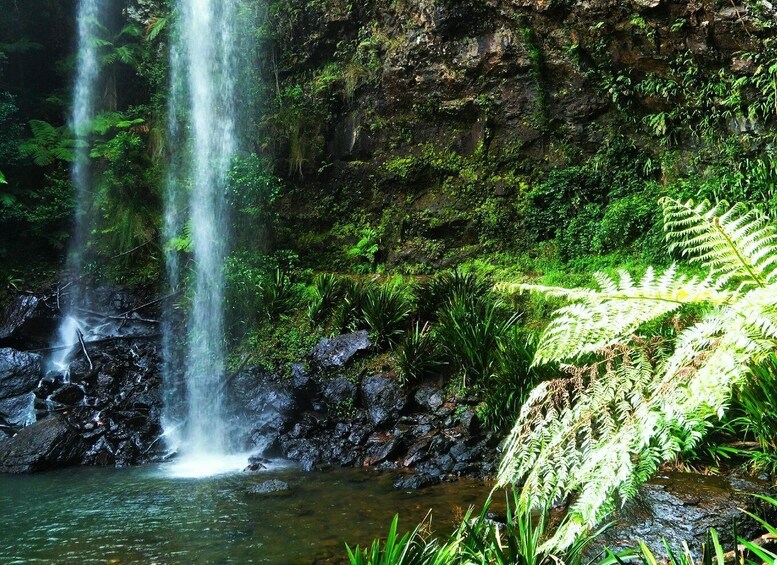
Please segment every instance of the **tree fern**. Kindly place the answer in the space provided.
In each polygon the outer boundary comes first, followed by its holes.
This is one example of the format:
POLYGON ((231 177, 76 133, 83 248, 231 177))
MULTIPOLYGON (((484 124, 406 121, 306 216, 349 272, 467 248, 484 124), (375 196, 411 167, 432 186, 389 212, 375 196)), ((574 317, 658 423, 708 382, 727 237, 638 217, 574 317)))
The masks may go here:
POLYGON ((527 285, 504 285, 500 288, 508 293, 527 290, 572 300, 573 304, 557 311, 554 319, 545 331, 535 358, 535 365, 558 360, 573 360, 615 344, 647 322, 675 311, 688 304, 724 304, 732 298, 731 292, 721 291, 718 284, 711 278, 701 280, 678 275, 676 267, 672 266, 658 278, 650 267, 639 283, 635 283, 627 272, 621 270, 619 282, 602 273, 594 275, 601 290, 573 289, 527 285))
POLYGON ((667 238, 671 250, 679 249, 692 262, 697 262, 709 268, 724 282, 735 277, 745 285, 765 286, 774 282, 777 275, 777 231, 766 216, 756 210, 748 210, 742 203, 727 209, 728 203, 722 202, 712 207, 707 200, 695 206, 691 200, 685 203, 666 198, 662 200, 667 238))
POLYGON ((673 267, 657 276, 651 268, 638 283, 623 271, 617 281, 600 273, 596 278, 600 290, 551 288, 527 285, 501 285, 504 292, 534 291, 571 300, 572 304, 559 310, 543 335, 534 363, 579 363, 564 366, 569 376, 540 384, 529 396, 507 441, 498 479, 499 484, 521 483, 524 504, 541 506, 568 497, 569 517, 546 545, 562 549, 635 493, 640 483, 649 478, 664 461, 670 460, 699 441, 709 427, 710 418, 726 410, 732 387, 748 377, 748 367, 773 352, 777 343, 777 286, 774 281, 777 241, 775 228, 764 216, 737 206, 730 208, 664 199, 662 203, 669 246, 710 269, 708 278, 685 278, 673 267), (688 305, 703 305, 705 314, 698 321, 682 329, 673 341, 637 335, 647 323, 677 311, 688 305))
POLYGON ((33 137, 22 143, 19 147, 20 152, 23 156, 31 158, 37 166, 48 166, 59 160, 71 163, 75 158, 75 149, 84 143, 72 138, 72 133, 66 126, 56 127, 47 122, 39 120, 31 120, 29 124, 33 137))

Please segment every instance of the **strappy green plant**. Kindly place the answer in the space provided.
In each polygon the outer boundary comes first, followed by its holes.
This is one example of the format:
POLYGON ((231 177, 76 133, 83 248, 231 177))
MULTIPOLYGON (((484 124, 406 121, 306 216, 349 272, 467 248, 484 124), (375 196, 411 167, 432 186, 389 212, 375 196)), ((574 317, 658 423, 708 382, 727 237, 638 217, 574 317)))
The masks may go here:
POLYGON ((530 394, 506 443, 498 477, 499 485, 522 484, 522 501, 544 505, 560 499, 569 499, 569 517, 546 545, 563 549, 637 492, 637 487, 663 463, 698 444, 715 416, 721 416, 729 404, 732 387, 748 380, 750 367, 766 358, 777 345, 777 230, 767 216, 739 205, 682 202, 665 197, 661 202, 669 247, 710 272, 705 278, 685 277, 673 266, 660 274, 651 269, 638 282, 623 271, 618 281, 602 274, 595 276, 600 290, 551 288, 528 285, 501 285, 502 292, 531 291, 568 299, 572 304, 559 310, 541 338, 533 364, 560 363, 570 376, 540 383, 530 394), (674 336, 656 335, 655 326, 673 316, 677 326, 674 336))

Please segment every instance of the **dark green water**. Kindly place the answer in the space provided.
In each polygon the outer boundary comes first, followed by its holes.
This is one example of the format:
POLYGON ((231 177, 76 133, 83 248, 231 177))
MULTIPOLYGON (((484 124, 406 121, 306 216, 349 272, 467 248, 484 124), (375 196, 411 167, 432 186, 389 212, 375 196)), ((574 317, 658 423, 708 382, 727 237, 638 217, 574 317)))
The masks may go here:
POLYGON ((373 537, 384 535, 395 512, 400 514, 400 529, 410 529, 433 509, 435 531, 448 533, 469 505, 481 506, 490 488, 484 482, 468 481, 443 485, 416 492, 401 492, 392 488, 393 475, 348 469, 318 473, 304 473, 294 470, 280 470, 254 475, 239 474, 203 479, 169 479, 163 466, 121 470, 81 468, 38 475, 18 477, 0 475, 0 561, 1 565, 42 563, 61 564, 152 564, 261 563, 283 565, 343 562, 345 541, 352 545, 368 543, 373 537), (250 495, 246 491, 251 486, 276 477, 290 483, 291 491, 285 496, 250 495))

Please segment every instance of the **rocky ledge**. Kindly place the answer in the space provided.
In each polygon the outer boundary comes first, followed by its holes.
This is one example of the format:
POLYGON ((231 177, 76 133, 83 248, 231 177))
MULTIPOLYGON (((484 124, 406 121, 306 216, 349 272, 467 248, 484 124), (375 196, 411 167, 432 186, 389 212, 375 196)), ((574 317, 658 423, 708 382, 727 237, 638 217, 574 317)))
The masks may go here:
POLYGON ((251 437, 255 448, 268 457, 281 457, 296 461, 306 470, 328 467, 371 467, 404 472, 395 485, 399 488, 415 488, 462 476, 483 476, 492 473, 498 437, 481 429, 475 410, 477 402, 474 398, 459 399, 454 403, 441 388, 429 383, 413 390, 404 389, 391 375, 374 374, 357 381, 347 377, 346 367, 359 355, 367 351, 370 345, 367 332, 363 331, 320 341, 309 356, 307 366, 301 363, 294 366, 292 379, 284 379, 255 367, 244 370, 234 380, 239 404, 247 407, 246 417, 251 427, 251 437))
POLYGON ((107 327, 105 337, 91 341, 86 348, 89 357, 82 350, 74 353, 66 371, 46 371, 43 357, 52 351, 40 347, 50 342, 52 329, 57 327, 57 311, 43 298, 23 296, 10 304, 0 319, 0 346, 33 347, 39 351, 20 351, 11 347, 0 348, 0 472, 23 473, 53 469, 71 465, 129 466, 152 461, 160 456, 156 449, 161 432, 161 349, 157 335, 147 319, 140 321, 134 316, 120 317, 146 298, 102 289, 94 293, 105 318, 117 317, 107 327))

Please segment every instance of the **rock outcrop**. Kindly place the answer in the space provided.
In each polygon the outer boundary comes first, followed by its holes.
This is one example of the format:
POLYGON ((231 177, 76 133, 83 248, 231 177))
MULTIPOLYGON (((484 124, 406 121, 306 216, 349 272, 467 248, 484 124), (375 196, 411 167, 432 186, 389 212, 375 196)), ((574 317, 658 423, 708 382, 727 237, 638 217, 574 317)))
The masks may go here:
POLYGON ((614 550, 633 548, 636 540, 644 541, 657 556, 667 557, 664 541, 675 551, 682 552, 683 544, 687 543, 693 554, 698 560, 703 545, 707 542, 707 531, 715 529, 723 546, 728 548, 733 547, 734 525, 739 536, 745 539, 753 539, 763 533, 761 525, 744 513, 742 509, 759 514, 764 510, 767 518, 773 519, 775 510, 760 504, 754 494, 768 494, 772 488, 768 482, 731 476, 702 476, 695 473, 663 473, 641 487, 638 496, 615 515, 614 525, 600 536, 589 553, 606 546, 614 550))
MULTIPOLYGON (((44 375, 42 355, 8 348, 0 349, 0 433, 7 436, 0 450, 0 472, 32 472, 76 464, 111 466, 134 465, 154 460, 160 453, 162 399, 161 384, 161 348, 157 332, 149 318, 140 318, 132 309, 149 301, 147 295, 105 288, 91 290, 95 312, 104 319, 100 336, 92 336, 87 345, 88 359, 80 347, 71 353, 67 374, 54 371, 44 375)), ((51 341, 59 321, 44 299, 26 295, 13 301, 6 311, 0 343, 11 343, 32 348, 51 341)))
POLYGON ((85 455, 87 443, 77 429, 73 428, 63 416, 52 416, 25 428, 13 437, 0 440, 0 472, 18 474, 42 471, 60 468, 79 463, 85 455))
MULTIPOLYGON (((390 375, 377 374, 360 379, 359 384, 345 374, 348 360, 336 363, 312 364, 308 372, 300 364, 294 367, 292 382, 258 369, 245 369, 235 380, 236 395, 248 409, 245 414, 255 448, 270 457, 283 457, 296 461, 306 470, 336 466, 371 467, 407 473, 407 478, 398 481, 398 488, 417 488, 460 476, 482 476, 493 472, 497 437, 479 430, 474 409, 475 399, 463 399, 454 404, 442 390, 432 385, 425 385, 416 392, 406 390, 390 375)), ((354 334, 321 341, 311 353, 312 358, 335 343, 354 341, 354 334)))
POLYGON ((9 433, 14 429, 20 428, 32 424, 35 420, 35 397, 33 393, 42 377, 42 361, 40 356, 36 354, 23 352, 8 348, 2 348, 0 352, 0 430, 9 433))

